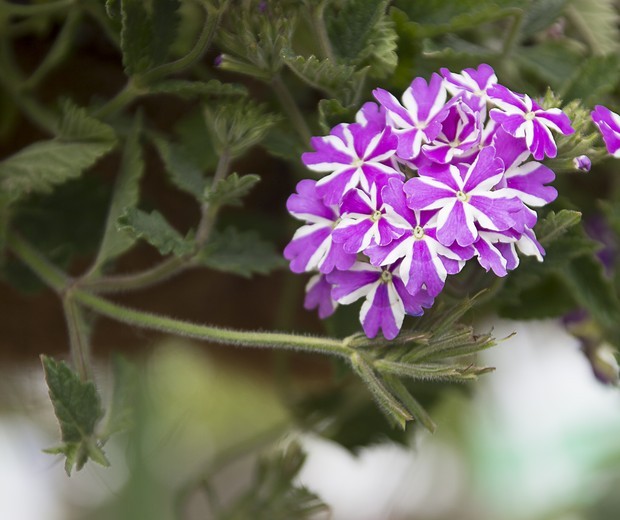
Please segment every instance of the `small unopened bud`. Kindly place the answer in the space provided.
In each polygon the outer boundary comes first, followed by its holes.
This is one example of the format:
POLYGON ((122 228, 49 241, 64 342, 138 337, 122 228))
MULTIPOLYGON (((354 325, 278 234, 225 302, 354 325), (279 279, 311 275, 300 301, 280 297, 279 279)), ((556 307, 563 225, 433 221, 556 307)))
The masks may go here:
POLYGON ((268 7, 268 2, 265 0, 263 0, 259 2, 258 6, 258 10, 260 13, 264 13, 267 11, 268 7))
POLYGON ((614 351, 608 344, 604 343, 590 350, 585 352, 591 364, 594 375, 598 380, 604 384, 613 385, 617 385, 619 381, 619 366, 614 354, 614 351))
POLYGON ((220 54, 216 56, 213 62, 214 66, 216 67, 220 67, 223 61, 223 56, 224 55, 220 54))
POLYGON ((574 168, 580 171, 589 172, 591 167, 591 160, 585 155, 581 155, 579 156, 578 156, 573 159, 574 168))

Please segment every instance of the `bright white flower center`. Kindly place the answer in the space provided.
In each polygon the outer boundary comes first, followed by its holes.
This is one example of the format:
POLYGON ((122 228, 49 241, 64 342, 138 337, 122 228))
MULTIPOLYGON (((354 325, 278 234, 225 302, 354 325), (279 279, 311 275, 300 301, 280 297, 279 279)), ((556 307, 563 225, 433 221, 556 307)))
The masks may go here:
POLYGON ((386 270, 384 270, 381 274, 381 281, 382 283, 386 283, 391 282, 392 278, 392 274, 390 271, 386 270))
POLYGON ((360 158, 357 158, 352 161, 352 165, 355 167, 359 168, 360 167, 364 164, 364 160, 360 158))
POLYGON ((469 195, 460 190, 456 192, 456 196, 459 201, 465 202, 469 201, 470 197, 469 195))
POLYGON ((381 217, 382 215, 381 211, 377 210, 375 210, 371 216, 371 220, 374 222, 378 221, 381 217))
POLYGON ((530 121, 534 119, 536 116, 537 115, 533 112, 529 112, 524 115, 525 119, 530 121))
POLYGON ((425 234, 423 228, 420 226, 416 226, 413 231, 413 235, 415 239, 419 240, 423 238, 425 234))

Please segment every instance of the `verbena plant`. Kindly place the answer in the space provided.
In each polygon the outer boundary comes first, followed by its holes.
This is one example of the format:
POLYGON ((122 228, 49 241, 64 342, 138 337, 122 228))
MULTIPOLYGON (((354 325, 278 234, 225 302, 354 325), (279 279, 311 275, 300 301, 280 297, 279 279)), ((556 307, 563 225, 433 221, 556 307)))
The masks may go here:
MULTIPOLYGON (((589 167, 617 149, 620 119, 602 107, 590 115, 597 103, 620 109, 617 93, 620 69, 617 15, 610 0, 454 1, 319 0, 315 1, 150 0, 62 0, 22 3, 0 0, 1 135, 8 143, 18 130, 28 127, 38 139, 5 154, 0 165, 0 242, 5 280, 20 288, 33 284, 19 267, 25 265, 58 296, 67 320, 71 365, 42 356, 46 380, 62 434, 62 444, 51 452, 65 454, 67 473, 91 459, 107 465, 103 447, 109 436, 128 425, 122 377, 105 419, 100 396, 93 381, 90 333, 99 315, 130 325, 227 345, 294 350, 339 358, 366 386, 353 389, 370 394, 386 419, 379 419, 365 408, 353 422, 348 404, 351 388, 338 380, 327 384, 321 399, 308 400, 295 411, 299 424, 314 429, 327 415, 342 425, 330 431, 339 442, 359 445, 385 434, 393 438, 412 420, 432 431, 436 427, 417 396, 429 404, 445 383, 470 381, 492 368, 476 365, 474 354, 495 344, 490 334, 475 333, 469 324, 472 308, 520 319, 559 317, 581 308, 581 319, 572 325, 598 375, 612 381, 614 374, 598 354, 602 348, 620 343, 617 254, 620 221, 618 181, 609 162, 589 167), (356 316, 345 315, 327 322, 333 337, 291 332, 235 330, 153 314, 117 303, 113 294, 145 289, 191 268, 222 271, 248 277, 287 269, 281 250, 293 237, 292 220, 282 211, 264 239, 246 218, 247 228, 220 224, 229 206, 243 206, 250 191, 260 198, 263 154, 273 156, 287 187, 303 178, 287 207, 306 224, 284 252, 295 272, 318 272, 308 287, 307 307, 318 307, 322 318, 332 313, 336 305, 364 296, 361 331, 356 316), (200 211, 193 227, 179 232, 160 208, 146 208, 139 189, 152 161, 163 164, 171 191, 185 193, 200 211), (125 85, 107 99, 98 91, 80 92, 75 83, 95 70, 72 68, 72 54, 89 46, 105 47, 126 75, 125 85), (95 214, 100 190, 92 172, 104 157, 116 158, 116 175, 104 219, 95 214), (161 261, 140 271, 120 272, 116 262, 142 240, 161 253, 161 261), (444 173, 460 178, 479 177, 480 184, 459 185, 448 203, 430 189, 451 190, 444 173), (51 43, 33 67, 21 54, 41 34, 51 43), (509 164, 510 146, 529 157, 529 188, 518 183, 523 160, 509 164), (68 272, 72 257, 97 243, 86 271, 68 272), (50 100, 48 87, 62 71, 62 94, 50 100), (346 422, 365 425, 354 443, 346 432, 346 422), (159 108, 174 106, 174 122, 157 119, 159 108), (74 233, 75 221, 93 221, 87 232, 74 233), (364 156, 356 143, 373 141, 375 147, 364 156), (315 242, 299 242, 312 231, 315 242), (485 203, 472 210, 477 195, 485 203), (451 119, 459 131, 447 131, 451 119)), ((295 449, 264 472, 281 471, 281 485, 288 489, 304 458, 295 449)), ((313 512, 319 504, 299 490, 297 515, 313 512)), ((294 286, 296 276, 288 273, 283 283, 294 286)), ((223 298, 204 287, 205 298, 223 298)))

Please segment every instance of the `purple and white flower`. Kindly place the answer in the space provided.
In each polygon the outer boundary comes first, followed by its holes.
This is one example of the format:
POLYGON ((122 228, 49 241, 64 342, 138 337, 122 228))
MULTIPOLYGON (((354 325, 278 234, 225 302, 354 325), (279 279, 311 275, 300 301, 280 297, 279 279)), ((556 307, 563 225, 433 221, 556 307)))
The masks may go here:
POLYGON ((434 172, 427 176, 422 169, 420 177, 408 180, 404 187, 409 207, 415 210, 437 210, 437 238, 444 246, 451 246, 454 242, 463 247, 473 244, 478 237, 477 223, 484 228, 495 231, 503 231, 520 224, 516 219, 523 208, 522 201, 509 195, 504 189, 495 189, 502 179, 504 171, 503 162, 495 156, 495 149, 490 146, 481 151, 472 165, 451 165, 440 173, 434 172))
POLYGON ((592 163, 589 157, 585 155, 581 155, 573 158, 573 164, 576 170, 585 172, 589 172, 591 168, 592 163))
POLYGON ((448 92, 454 96, 461 94, 467 99, 472 100, 475 104, 483 119, 486 115, 486 106, 490 99, 487 93, 488 89, 497 83, 497 77, 492 67, 486 64, 480 64, 478 69, 468 68, 463 70, 460 74, 454 73, 445 68, 439 69, 445 80, 445 85, 448 92))
POLYGON ((397 140, 389 127, 381 128, 375 125, 355 124, 338 124, 328 136, 312 138, 311 143, 316 151, 302 154, 302 161, 311 170, 329 174, 317 181, 316 190, 328 205, 339 204, 346 192, 359 186, 368 192, 371 185, 381 181, 390 176, 402 175, 386 163, 396 152, 397 140))
POLYGON ((591 114, 592 119, 601 132, 603 140, 609 153, 616 158, 620 158, 620 115, 601 105, 597 105, 591 114))
POLYGON ((492 270, 497 276, 502 277, 506 276, 508 271, 514 269, 518 266, 519 262, 515 247, 517 240, 515 233, 489 231, 487 230, 479 230, 478 237, 473 246, 476 252, 476 256, 479 263, 486 271, 492 270))
POLYGON ((407 231, 399 238, 384 246, 377 245, 365 250, 373 265, 382 266, 394 264, 401 259, 398 272, 410 294, 415 294, 421 291, 427 291, 430 296, 435 297, 441 292, 448 274, 455 274, 461 270, 464 264, 473 254, 473 248, 464 248, 454 244, 449 249, 436 239, 435 212, 414 212, 406 204, 402 181, 394 179, 383 190, 384 204, 388 218, 407 226, 407 231))
POLYGON ((317 308, 318 312, 319 318, 324 319, 333 314, 337 306, 337 302, 331 297, 332 285, 327 280, 325 274, 315 274, 308 282, 306 286, 306 294, 304 302, 304 309, 311 310, 317 308))
POLYGON ((328 273, 335 268, 348 269, 355 261, 355 255, 347 253, 343 250, 342 245, 332 241, 332 231, 338 218, 337 208, 326 205, 317 193, 315 180, 302 180, 297 185, 297 193, 290 196, 287 202, 287 209, 295 217, 307 223, 296 231, 291 242, 284 248, 284 257, 291 262, 290 267, 293 272, 299 273, 318 270, 322 273, 328 273))
POLYGON ((489 89, 488 93, 493 103, 499 107, 490 110, 490 117, 502 126, 504 130, 514 137, 525 138, 526 146, 532 153, 535 159, 541 160, 546 156, 552 158, 557 155, 557 148, 551 130, 567 135, 574 132, 567 115, 560 108, 553 108, 545 110, 528 96, 517 94, 500 84, 496 84, 489 89))
POLYGON ((358 189, 354 189, 347 192, 340 207, 341 217, 333 232, 333 241, 342 243, 345 251, 349 253, 359 253, 374 244, 386 245, 396 238, 400 237, 405 231, 399 224, 385 218, 385 209, 377 185, 373 184, 368 193, 358 189))
POLYGON ((401 159, 408 160, 416 158, 420 153, 422 144, 431 142, 441 133, 441 123, 447 116, 450 103, 446 104, 447 93, 442 78, 437 74, 433 74, 429 83, 422 78, 416 78, 402 95, 402 104, 388 91, 381 89, 374 90, 373 95, 387 111, 387 118, 398 137, 398 147, 397 154, 401 159))
POLYGON ((374 338, 380 329, 387 340, 393 339, 398 335, 404 319, 405 314, 417 316, 423 314, 423 308, 431 307, 433 300, 426 291, 422 291, 413 296, 407 292, 404 284, 396 272, 397 264, 385 268, 377 267, 367 263, 356 262, 351 268, 345 271, 335 270, 326 277, 329 283, 333 284, 332 297, 341 304, 349 304, 365 296, 360 313, 360 321, 366 335, 370 338, 374 338))

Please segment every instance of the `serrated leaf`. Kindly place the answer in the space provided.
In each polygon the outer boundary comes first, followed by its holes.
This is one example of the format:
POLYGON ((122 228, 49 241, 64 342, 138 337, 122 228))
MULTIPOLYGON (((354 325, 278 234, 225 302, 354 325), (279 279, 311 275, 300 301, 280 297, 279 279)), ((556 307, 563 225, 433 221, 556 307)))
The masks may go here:
POLYGON ((259 235, 253 231, 240 232, 234 228, 228 228, 222 232, 214 233, 199 257, 200 264, 215 270, 232 273, 248 278, 255 274, 267 274, 273 270, 286 265, 281 253, 275 249, 274 245, 261 239, 259 235))
POLYGON ((520 64, 522 68, 534 74, 557 91, 564 86, 567 77, 571 77, 574 73, 578 66, 582 63, 583 57, 582 49, 576 46, 570 44, 566 41, 549 41, 533 46, 521 46, 515 56, 516 61, 520 64))
POLYGON ((80 175, 100 158, 112 150, 115 145, 115 134, 111 127, 89 116, 85 110, 67 102, 59 125, 58 135, 55 139, 34 143, 20 150, 0 163, 0 189, 15 200, 31 193, 49 193, 54 187, 80 175))
POLYGON ((180 146, 160 139, 155 139, 154 143, 164 164, 168 177, 177 188, 193 196, 200 201, 202 200, 207 184, 202 168, 201 168, 190 159, 180 146))
POLYGON ((96 446, 94 439, 95 428, 103 414, 100 397, 95 386, 92 381, 81 381, 78 375, 71 370, 64 362, 58 362, 48 356, 41 356, 43 367, 51 401, 60 426, 63 446, 47 451, 51 453, 63 453, 66 457, 65 469, 69 475, 75 464, 79 470, 89 458, 106 465, 107 461, 101 449, 96 446))
POLYGON ((207 124, 206 119, 201 111, 192 111, 189 115, 181 119, 175 127, 175 133, 178 150, 181 156, 187 159, 190 163, 194 164, 203 171, 207 171, 215 169, 218 161, 218 156, 214 149, 207 124))
POLYGON ((191 253, 194 247, 193 243, 188 237, 184 237, 170 225, 163 215, 156 210, 150 213, 134 208, 129 208, 117 221, 118 230, 127 233, 135 239, 142 239, 146 241, 158 250, 163 256, 171 253, 177 256, 181 256, 191 253))
POLYGON ((198 81, 191 81, 175 79, 169 79, 149 87, 149 94, 172 94, 187 99, 198 97, 213 96, 247 96, 247 90, 243 85, 231 83, 223 83, 217 80, 213 79, 206 82, 198 81))
POLYGON ((144 171, 144 162, 140 140, 142 121, 142 116, 137 116, 130 132, 126 139, 121 164, 108 214, 103 237, 99 251, 91 272, 97 272, 108 262, 118 257, 130 248, 136 240, 128 234, 119 232, 117 228, 117 220, 127 209, 135 207, 139 199, 139 183, 144 171))
POLYGON ((320 60, 314 55, 307 57, 297 55, 288 49, 282 55, 285 64, 301 79, 309 85, 323 92, 330 97, 337 98, 345 103, 353 102, 368 69, 358 70, 353 66, 345 64, 337 63, 327 58, 320 60))
POLYGON ((249 193, 260 180, 260 176, 253 174, 249 174, 240 176, 236 173, 233 173, 228 176, 220 180, 215 185, 211 186, 204 192, 203 197, 204 201, 214 205, 220 206, 227 205, 237 206, 241 205, 241 199, 249 193))
POLYGON ((395 24, 389 16, 385 15, 374 25, 366 46, 358 56, 358 62, 360 66, 370 66, 369 75, 373 78, 383 79, 387 77, 394 72, 398 63, 397 45, 398 35, 395 28, 395 24))
POLYGON ((346 0, 339 3, 331 3, 325 13, 325 17, 329 39, 336 55, 346 61, 353 61, 364 51, 369 44, 373 30, 384 14, 388 3, 384 0, 346 0))
POLYGON ((264 105, 260 105, 246 99, 222 102, 213 108, 209 107, 205 109, 206 122, 212 137, 213 145, 219 153, 230 153, 233 157, 241 154, 254 145, 260 142, 274 124, 280 120, 279 116, 267 112, 264 105))
POLYGON ((135 75, 144 72, 150 68, 153 64, 151 53, 151 45, 153 37, 152 28, 150 17, 143 0, 121 0, 122 25, 121 34, 121 47, 123 58, 123 64, 128 75, 135 75))
POLYGON ((57 185, 79 176, 86 170, 95 164, 97 160, 109 152, 114 146, 113 142, 88 143, 72 142, 65 142, 58 140, 52 140, 35 143, 26 147, 15 154, 0 162, 0 188, 10 194, 13 199, 18 199, 32 193, 48 193, 57 185))
POLYGON ((536 230, 537 240, 544 246, 548 245, 566 233, 569 229, 578 224, 581 220, 581 213, 577 211, 562 209, 558 213, 551 211, 542 219, 537 223, 536 230))
POLYGON ((614 0, 571 0, 567 12, 569 18, 581 33, 594 54, 598 55, 602 55, 618 51, 620 37, 620 30, 618 27, 618 19, 619 19, 614 0))

